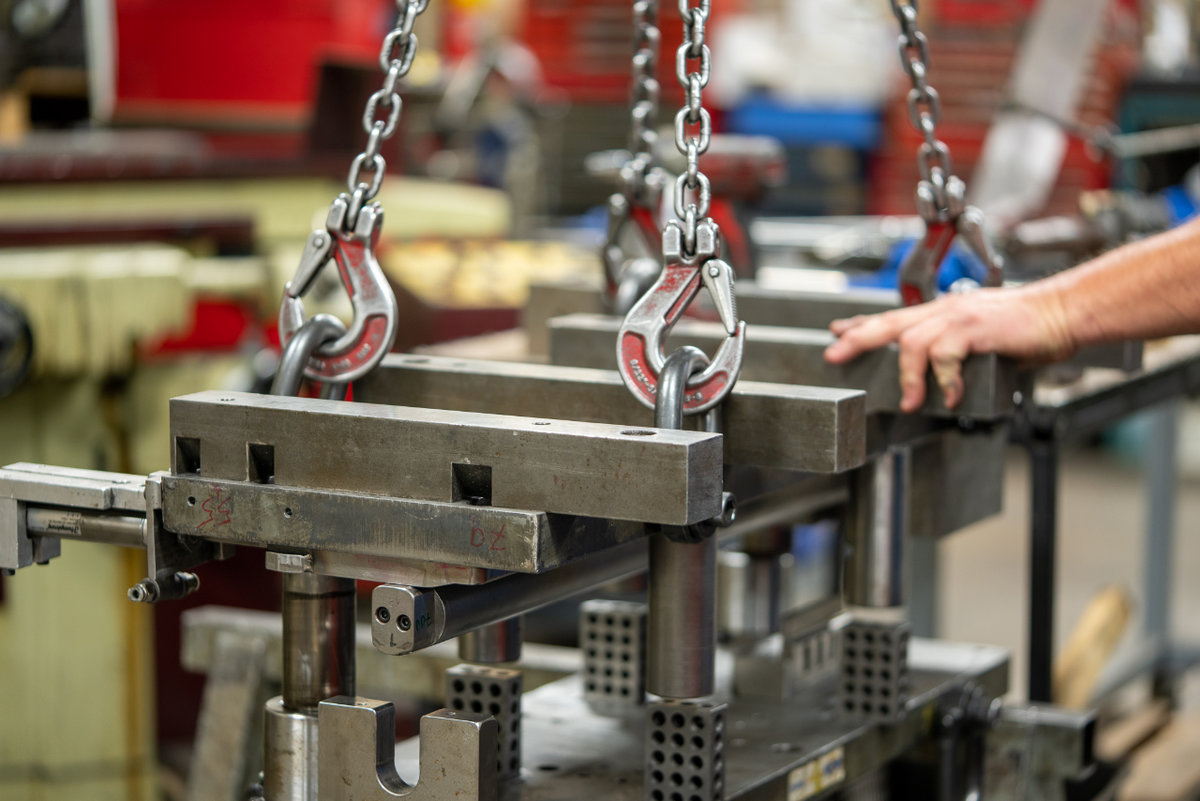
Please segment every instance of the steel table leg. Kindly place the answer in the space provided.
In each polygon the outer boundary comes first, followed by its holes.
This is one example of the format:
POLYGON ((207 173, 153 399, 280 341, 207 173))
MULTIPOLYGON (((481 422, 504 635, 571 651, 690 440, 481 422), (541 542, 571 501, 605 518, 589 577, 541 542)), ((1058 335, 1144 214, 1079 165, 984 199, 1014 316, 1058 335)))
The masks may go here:
POLYGON ((1059 446, 1051 432, 1034 431, 1026 444, 1031 458, 1031 520, 1028 699, 1033 702, 1051 702, 1056 566, 1058 468, 1059 446))
POLYGON ((1172 401, 1148 412, 1149 428, 1144 459, 1144 472, 1147 509, 1143 584, 1145 636, 1156 649, 1158 655, 1154 668, 1155 691, 1165 691, 1169 683, 1168 668, 1170 660, 1171 626, 1170 603, 1172 584, 1177 486, 1178 486, 1177 449, 1180 403, 1172 401))

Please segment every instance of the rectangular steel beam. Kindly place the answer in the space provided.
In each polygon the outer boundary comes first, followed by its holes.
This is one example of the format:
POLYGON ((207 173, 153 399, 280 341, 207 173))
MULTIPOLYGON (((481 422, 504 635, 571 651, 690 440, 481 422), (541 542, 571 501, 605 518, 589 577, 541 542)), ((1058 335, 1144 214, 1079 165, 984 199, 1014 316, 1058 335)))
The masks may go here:
POLYGON ((254 482, 292 488, 357 493, 420 501, 461 502, 504 508, 666 524, 691 524, 719 514, 722 485, 722 437, 714 434, 462 412, 225 392, 203 392, 171 399, 172 473, 209 479, 254 482))
MULTIPOLYGON (((767 287, 750 280, 737 281, 735 291, 739 316, 750 324, 827 330, 833 320, 884 312, 900 306, 898 293, 890 290, 855 288, 839 292, 821 292, 767 287)), ((574 278, 536 283, 531 286, 529 300, 523 314, 523 325, 529 337, 529 350, 533 355, 544 356, 550 352, 550 319, 580 313, 602 314, 607 311, 601 278, 597 275, 593 278, 574 278)), ((1066 363, 1078 368, 1103 367, 1132 371, 1142 366, 1144 344, 1140 341, 1124 341, 1085 346, 1066 363)))
MULTIPOLYGON (((233 544, 272 549, 350 555, 379 569, 379 578, 395 580, 389 568, 394 560, 420 560, 459 567, 538 573, 644 535, 642 524, 530 511, 372 495, 341 490, 334 492, 189 476, 172 476, 163 478, 163 524, 173 532, 233 544)), ((315 561, 330 561, 326 555, 315 561)))
MULTIPOLYGON (((822 352, 833 340, 832 334, 820 330, 748 325, 741 379, 865 390, 868 413, 898 413, 900 401, 898 351, 894 345, 870 352, 843 366, 825 363, 822 352)), ((1014 394, 1021 386, 1015 364, 991 354, 970 356, 964 364, 965 395, 953 412, 945 408, 940 392, 930 375, 927 400, 920 412, 925 415, 990 420, 1009 415, 1014 407, 1014 394)), ((614 369, 616 360, 616 337, 622 321, 608 316, 575 314, 550 321, 550 360, 555 364, 614 369)), ((690 343, 712 354, 726 335, 719 324, 684 320, 674 328, 668 349, 690 343)))
MULTIPOLYGON (((379 369, 355 385, 356 398, 370 402, 479 412, 523 415, 621 425, 652 425, 653 413, 633 397, 615 371, 398 354, 387 357, 379 369)), ((727 463, 820 473, 836 473, 862 465, 865 458, 865 395, 860 391, 739 381, 723 408, 724 458, 727 463)))

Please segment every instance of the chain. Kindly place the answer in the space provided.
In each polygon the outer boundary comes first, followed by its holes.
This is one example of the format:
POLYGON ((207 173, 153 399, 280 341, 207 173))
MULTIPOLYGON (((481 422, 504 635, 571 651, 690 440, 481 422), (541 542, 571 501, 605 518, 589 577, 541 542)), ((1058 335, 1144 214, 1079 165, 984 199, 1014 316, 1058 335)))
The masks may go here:
POLYGON ((676 53, 676 76, 685 93, 685 102, 675 116, 675 143, 678 150, 686 159, 686 171, 677 177, 674 196, 675 213, 683 225, 685 255, 695 254, 697 225, 709 215, 711 195, 709 180, 699 168, 699 159, 708 149, 712 133, 711 117, 702 104, 702 91, 709 83, 711 72, 711 52, 705 41, 705 30, 712 0, 699 0, 698 6, 692 6, 689 0, 678 0, 678 6, 683 25, 683 40, 676 53))
POLYGON ((911 87, 907 95, 907 104, 910 123, 924 138, 918 152, 918 163, 922 182, 928 185, 938 213, 944 213, 951 203, 946 188, 954 177, 949 147, 936 136, 936 128, 941 118, 941 105, 939 93, 927 82, 929 58, 928 40, 918 27, 918 0, 890 0, 892 10, 900 26, 901 32, 898 38, 898 48, 901 65, 911 82, 911 87))
POLYGON ((348 187, 352 196, 347 218, 352 227, 363 206, 377 195, 382 184, 385 170, 385 161, 380 152, 383 143, 394 135, 401 115, 402 101, 398 91, 398 84, 410 71, 417 49, 417 38, 413 31, 417 17, 426 10, 429 0, 395 0, 398 14, 396 27, 385 37, 378 61, 385 76, 381 88, 374 92, 367 101, 362 120, 363 127, 368 137, 366 147, 353 160, 348 177, 348 187))
POLYGON ((629 150, 630 158, 622 171, 625 195, 631 202, 644 204, 647 175, 653 164, 653 149, 657 139, 656 128, 659 108, 660 86, 656 78, 661 36, 657 23, 658 11, 657 0, 636 0, 633 5, 633 44, 629 150))

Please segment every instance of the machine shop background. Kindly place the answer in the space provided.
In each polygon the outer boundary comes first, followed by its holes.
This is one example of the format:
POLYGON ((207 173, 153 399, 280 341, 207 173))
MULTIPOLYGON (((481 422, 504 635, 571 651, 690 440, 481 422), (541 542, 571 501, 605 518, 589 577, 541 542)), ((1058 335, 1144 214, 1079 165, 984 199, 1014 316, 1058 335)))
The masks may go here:
MULTIPOLYGON (((280 362, 279 299, 364 143, 363 108, 380 84, 380 42, 396 24, 396 3, 385 0, 0 0, 0 464, 37 463, 144 476, 174 465, 169 399, 209 390, 266 394, 280 362)), ((1200 542, 1193 533, 1200 511, 1200 342, 1182 337, 1123 346, 1036 374, 1040 417, 1025 418, 1003 397, 995 419, 953 421, 969 439, 917 454, 915 464, 946 472, 911 481, 912 518, 936 533, 904 544, 905 622, 918 637, 995 646, 1008 656, 1005 700, 1095 714, 1095 766, 1076 789, 995 797, 1200 799, 1200 698, 1192 669, 1200 652, 1200 542), (1032 565, 1047 546, 1056 558, 1042 574, 1032 565)), ((603 312, 607 207, 630 153, 631 4, 617 0, 432 0, 414 27, 420 46, 400 87, 403 109, 395 135, 379 147, 388 173, 377 196, 387 219, 375 253, 398 304, 393 354, 614 370, 612 342, 561 361, 552 318, 603 312)), ((978 198, 1012 282, 1032 280, 1195 216, 1200 203, 1200 4, 1192 0, 922 0, 918 12, 942 109, 937 133, 978 198), (1031 43, 1057 21, 1051 40, 1073 19, 1084 57, 1028 64, 1057 51, 1031 43), (990 138, 1005 125, 1026 126, 1040 149, 1010 163, 990 138), (1045 97, 1021 97, 1021 76, 1041 76, 1045 97), (1019 204, 1003 193, 1020 182, 1019 204)), ((143 551, 66 539, 61 558, 0 577, 0 799, 233 799, 228 787, 261 786, 261 711, 280 670, 264 656, 262 684, 246 690, 225 783, 199 780, 198 742, 218 632, 277 639, 283 571, 254 546, 196 568, 200 589, 184 598, 143 605, 126 596, 147 574, 143 551)), ((715 0, 706 27, 713 71, 703 101, 727 147, 709 161, 724 248, 751 328, 755 304, 786 296, 876 293, 892 306, 898 263, 921 231, 914 200, 922 133, 912 127, 890 0, 715 0)), ((823 613, 842 604, 845 520, 833 512, 790 523, 780 554, 782 611, 823 613)), ((525 616, 525 693, 580 669, 579 599, 525 616)), ((748 798, 906 798, 896 787, 928 780, 925 753, 908 765, 804 791, 795 770, 736 796, 748 798)), ((396 703, 396 739, 412 738, 455 659, 440 652, 411 694, 360 657, 359 692, 396 703)), ((674 3, 661 4, 657 162, 682 173, 670 122, 683 99, 674 56, 682 40, 674 3)), ((355 313, 335 270, 325 270, 306 292, 307 311, 351 320, 355 313)), ((716 629, 723 649, 745 647, 733 618, 751 613, 722 600, 716 629)), ((747 581, 742 553, 722 555, 716 574, 730 594, 747 581)), ((615 603, 645 599, 645 584, 626 578, 599 593, 615 603)), ((369 628, 376 585, 359 577, 358 625, 369 628)), ((970 279, 980 263, 956 247, 946 268, 970 279)), ((529 745, 519 776, 551 776, 561 765, 532 759, 529 745)), ((760 367, 746 382, 807 383, 760 367)), ((578 797, 581 768, 566 789, 525 798, 578 797)), ((476 412, 494 400, 482 382, 476 412)), ((381 380, 365 392, 399 392, 381 380)))

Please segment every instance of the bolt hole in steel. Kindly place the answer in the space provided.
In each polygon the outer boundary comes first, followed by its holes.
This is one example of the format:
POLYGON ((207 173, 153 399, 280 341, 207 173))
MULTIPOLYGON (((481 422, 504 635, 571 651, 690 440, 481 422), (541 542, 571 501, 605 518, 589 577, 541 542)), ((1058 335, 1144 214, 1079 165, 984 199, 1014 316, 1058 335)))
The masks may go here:
POLYGON ((655 436, 657 432, 648 430, 626 430, 621 432, 621 435, 627 436, 644 437, 655 436))
POLYGON ((284 518, 289 519, 293 518, 293 510, 289 507, 284 507, 283 514, 284 518))
POLYGON ((411 629, 412 622, 408 615, 398 615, 396 626, 402 631, 407 631, 411 629))
POLYGON ((381 606, 376 609, 375 614, 377 621, 382 624, 385 624, 389 622, 391 616, 389 611, 385 606, 381 606))
POLYGON ((191 496, 190 495, 187 499, 187 505, 190 506, 195 506, 196 502, 196 501, 195 497, 191 496))

